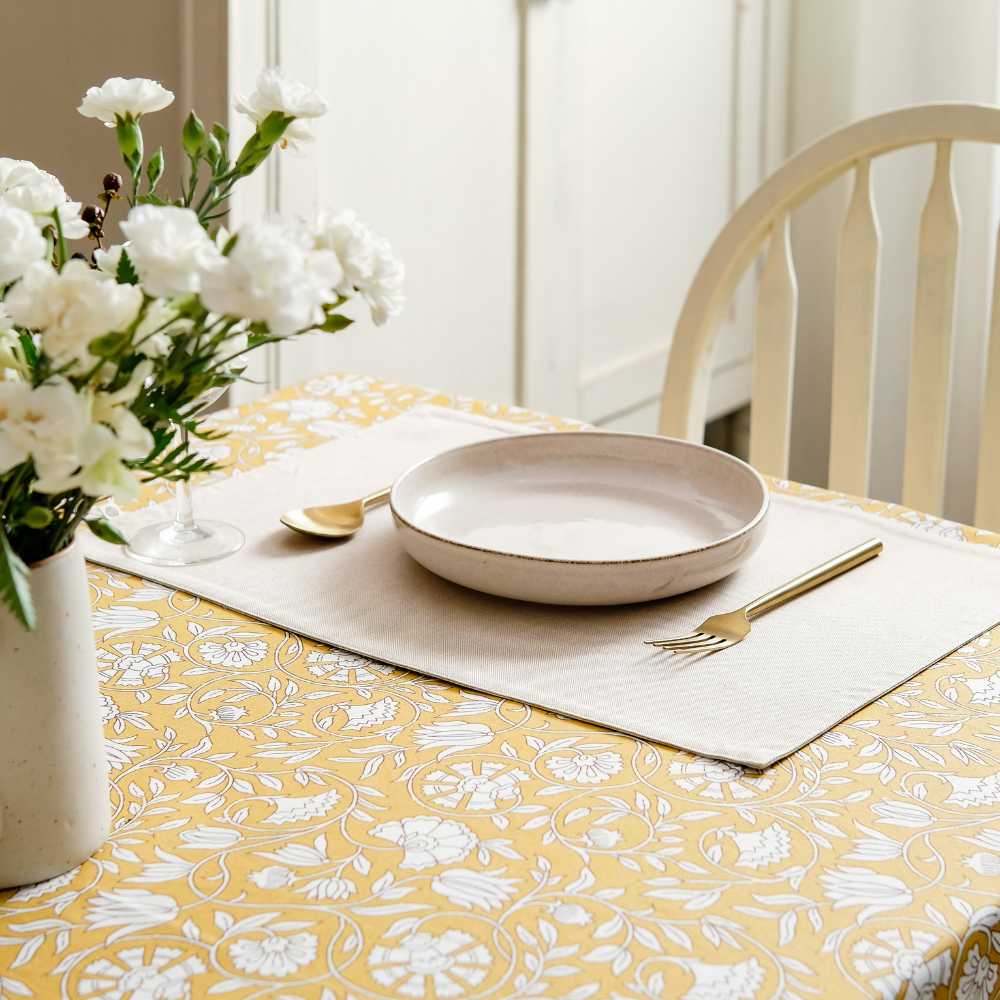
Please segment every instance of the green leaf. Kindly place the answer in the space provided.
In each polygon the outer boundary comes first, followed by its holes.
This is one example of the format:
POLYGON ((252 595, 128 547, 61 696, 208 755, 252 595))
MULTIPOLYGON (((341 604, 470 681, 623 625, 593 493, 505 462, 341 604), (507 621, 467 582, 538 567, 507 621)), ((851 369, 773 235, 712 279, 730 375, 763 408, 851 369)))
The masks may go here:
POLYGON ((36 624, 36 617, 30 594, 29 572, 23 561, 13 552, 4 529, 0 525, 0 596, 16 619, 29 631, 34 631, 36 624))
POLYGON ((239 233, 234 233, 227 241, 222 251, 222 256, 228 256, 238 243, 239 233))
POLYGON ((334 313, 330 313, 326 318, 323 324, 316 327, 316 329, 328 332, 336 332, 345 328, 353 323, 353 320, 342 315, 334 313))
POLYGON ((116 273, 116 280, 118 284, 124 284, 135 285, 139 283, 139 277, 132 264, 127 253, 123 248, 119 261, 118 267, 116 273))
POLYGON ((88 344, 88 351, 97 358, 112 358, 125 346, 131 341, 131 335, 127 332, 112 332, 93 339, 88 344))
POLYGON ((184 125, 182 132, 182 140, 185 151, 191 159, 197 159, 203 147, 206 136, 204 124, 192 109, 184 125))
POLYGON ((104 541, 114 544, 121 545, 126 545, 127 541, 120 531, 108 521, 99 517, 93 518, 86 518, 85 522, 88 527, 96 536, 104 541))
POLYGON ((39 358, 37 350, 30 335, 26 333, 19 334, 20 343, 25 356, 25 359, 29 366, 33 368, 37 365, 39 358))
POLYGON ((252 350, 264 344, 275 342, 282 339, 269 333, 263 333, 254 331, 252 327, 248 333, 248 349, 252 350))

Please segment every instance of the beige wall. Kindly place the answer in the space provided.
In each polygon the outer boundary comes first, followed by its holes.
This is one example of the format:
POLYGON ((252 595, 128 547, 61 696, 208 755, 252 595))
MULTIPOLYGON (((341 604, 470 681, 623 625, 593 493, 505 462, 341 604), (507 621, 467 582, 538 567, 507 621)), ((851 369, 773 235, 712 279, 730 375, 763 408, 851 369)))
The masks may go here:
POLYGON ((162 144, 167 167, 163 183, 175 194, 181 168, 180 126, 192 104, 205 121, 227 121, 226 0, 115 0, 111 4, 73 0, 0 0, 0 156, 28 159, 58 176, 73 199, 92 204, 101 190, 101 180, 107 171, 123 172, 114 133, 96 120, 79 115, 76 109, 89 86, 100 85, 110 76, 156 78, 177 96, 172 106, 142 121, 147 158, 162 144))

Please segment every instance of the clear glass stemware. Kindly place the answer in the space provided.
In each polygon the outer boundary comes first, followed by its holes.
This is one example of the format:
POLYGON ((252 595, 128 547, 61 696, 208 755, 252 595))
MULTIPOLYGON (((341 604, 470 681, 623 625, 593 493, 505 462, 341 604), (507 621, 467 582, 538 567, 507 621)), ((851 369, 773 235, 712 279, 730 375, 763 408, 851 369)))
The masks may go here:
MULTIPOLYGON (((188 566, 215 561, 231 555, 242 547, 246 538, 239 529, 229 523, 212 520, 194 520, 191 483, 187 480, 177 480, 175 494, 176 506, 174 519, 148 525, 135 533, 129 540, 127 550, 130 556, 147 563, 166 566, 188 566)), ((202 410, 216 400, 227 387, 222 386, 208 391, 198 398, 198 411, 202 410)), ((187 443, 189 436, 187 428, 179 427, 180 441, 187 443)))

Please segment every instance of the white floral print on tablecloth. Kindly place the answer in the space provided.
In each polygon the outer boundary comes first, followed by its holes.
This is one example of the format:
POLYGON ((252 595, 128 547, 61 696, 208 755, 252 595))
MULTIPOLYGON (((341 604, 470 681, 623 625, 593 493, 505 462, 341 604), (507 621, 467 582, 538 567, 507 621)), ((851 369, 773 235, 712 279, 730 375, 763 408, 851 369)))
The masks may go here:
MULTIPOLYGON (((114 811, 113 836, 93 858, 64 876, 3 894, 0 904, 0 995, 140 1000, 269 995, 306 1000, 427 997, 581 1000, 789 1000, 814 996, 978 1000, 1000 996, 1000 727, 1000 630, 981 637, 767 771, 758 772, 635 740, 311 642, 158 585, 93 566, 91 579, 114 811)), ((325 376, 240 408, 213 415, 233 463, 219 477, 390 419, 418 402, 489 415, 548 431, 581 428, 579 423, 349 374, 325 376)), ((863 510, 971 544, 995 545, 999 539, 889 505, 772 481, 772 488, 863 510)), ((170 487, 153 482, 139 503, 169 499, 170 487)))

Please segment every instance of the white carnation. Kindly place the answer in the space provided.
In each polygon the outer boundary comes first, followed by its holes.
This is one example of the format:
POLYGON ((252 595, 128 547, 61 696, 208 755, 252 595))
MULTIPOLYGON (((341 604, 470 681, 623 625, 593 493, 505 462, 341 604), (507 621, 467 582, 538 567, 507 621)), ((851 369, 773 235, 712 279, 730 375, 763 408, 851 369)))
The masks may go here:
POLYGON ((255 91, 247 98, 238 93, 234 95, 234 106, 237 111, 246 115, 256 127, 274 110, 296 119, 287 126, 279 143, 291 152, 297 152, 299 144, 311 142, 315 139, 307 119, 322 116, 328 111, 328 104, 317 92, 291 77, 281 66, 263 70, 258 74, 255 91))
POLYGON ((34 389, 28 382, 0 382, 0 472, 5 472, 29 459, 33 459, 37 479, 32 487, 39 492, 56 493, 75 486, 73 476, 79 465, 76 447, 78 434, 86 419, 84 401, 66 380, 55 379, 34 389))
POLYGON ((261 70, 256 79, 256 90, 247 98, 237 93, 233 101, 238 111, 249 116, 257 124, 271 112, 278 111, 287 116, 299 118, 310 118, 319 117, 327 113, 328 105, 318 92, 293 78, 284 68, 278 66, 261 70))
POLYGON ((133 339, 135 350, 148 358, 154 358, 166 355, 171 348, 173 335, 190 330, 194 322, 189 319, 177 319, 177 309, 172 305, 163 299, 155 299, 147 308, 145 315, 137 327, 133 339))
MULTIPOLYGON (((40 224, 45 225, 52 212, 67 202, 67 196, 60 183, 53 176, 42 176, 48 172, 37 170, 29 183, 14 184, 4 192, 4 201, 8 204, 21 208, 39 219, 40 224)), ((62 212, 60 212, 60 222, 62 222, 62 212)))
POLYGON ((29 262, 45 258, 48 250, 47 242, 40 232, 32 216, 22 209, 0 201, 0 286, 20 278, 29 262))
POLYGON ((116 127, 116 115, 124 119, 128 115, 137 120, 142 114, 160 110, 172 103, 175 95, 156 82, 145 78, 125 79, 121 77, 109 78, 101 87, 90 87, 77 110, 82 116, 98 118, 109 127, 116 127))
POLYGON ((88 495, 99 498, 112 495, 120 506, 138 500, 142 484, 135 473, 122 463, 127 459, 138 459, 144 457, 151 449, 151 445, 143 449, 132 447, 122 441, 107 427, 95 423, 85 428, 78 441, 80 459, 82 466, 78 478, 80 488, 88 495))
POLYGON ((337 254, 344 271, 344 278, 337 288, 339 294, 349 296, 358 290, 369 304, 374 322, 380 326, 401 312, 404 301, 402 285, 405 274, 404 265, 393 256, 389 241, 358 220, 353 211, 347 210, 336 213, 321 209, 313 218, 312 229, 316 246, 331 249, 337 254))
POLYGON ((59 365, 74 361, 84 369, 92 367, 96 359, 87 349, 90 341, 109 332, 124 330, 136 318, 144 295, 139 287, 108 282, 81 260, 69 260, 60 273, 41 261, 29 264, 23 277, 7 293, 5 304, 15 322, 26 327, 42 331, 42 345, 46 354, 59 365))
POLYGON ((77 393, 65 379, 55 378, 34 389, 28 382, 0 382, 0 473, 31 459, 37 476, 31 487, 38 492, 52 494, 80 487, 91 496, 100 497, 111 495, 122 505, 137 499, 141 485, 135 474, 124 465, 123 461, 143 459, 153 447, 153 437, 141 424, 136 416, 122 404, 122 395, 135 395, 130 390, 117 393, 77 393))
POLYGON ((266 323, 271 333, 286 336, 324 322, 325 315, 322 305, 336 300, 335 287, 342 281, 343 273, 336 255, 328 249, 312 249, 301 231, 274 221, 260 219, 239 230, 237 243, 228 256, 215 258, 203 271, 201 297, 205 305, 214 312, 266 323))
POLYGON ((402 283, 405 276, 405 271, 403 263, 392 256, 388 241, 382 240, 382 246, 376 256, 372 274, 366 278, 357 286, 358 290, 369 305, 372 318, 376 326, 385 325, 389 319, 398 315, 402 310, 405 298, 402 292, 402 283))
POLYGON ((81 467, 79 474, 79 485, 84 492, 95 497, 113 496, 119 504, 126 504, 138 499, 142 484, 135 474, 122 463, 127 460, 138 460, 147 456, 154 446, 153 436, 129 409, 115 401, 122 393, 112 394, 97 392, 92 399, 92 422, 83 427, 78 436, 76 444, 81 467))
POLYGON ((140 205, 132 209, 121 228, 129 238, 128 255, 148 293, 157 296, 182 296, 200 290, 200 269, 213 258, 219 256, 219 251, 202 227, 195 212, 188 208, 169 206, 140 205))
POLYGON ((58 210, 60 224, 65 238, 76 239, 85 237, 90 229, 79 217, 82 203, 70 201, 62 185, 55 176, 39 168, 30 161, 0 157, 0 202, 18 207, 32 215, 40 227, 51 225, 51 212, 58 210))
POLYGON ((19 336, 13 328, 13 322, 1 299, 0 301, 0 381, 5 379, 16 380, 26 377, 29 373, 29 367, 26 362, 19 336))

